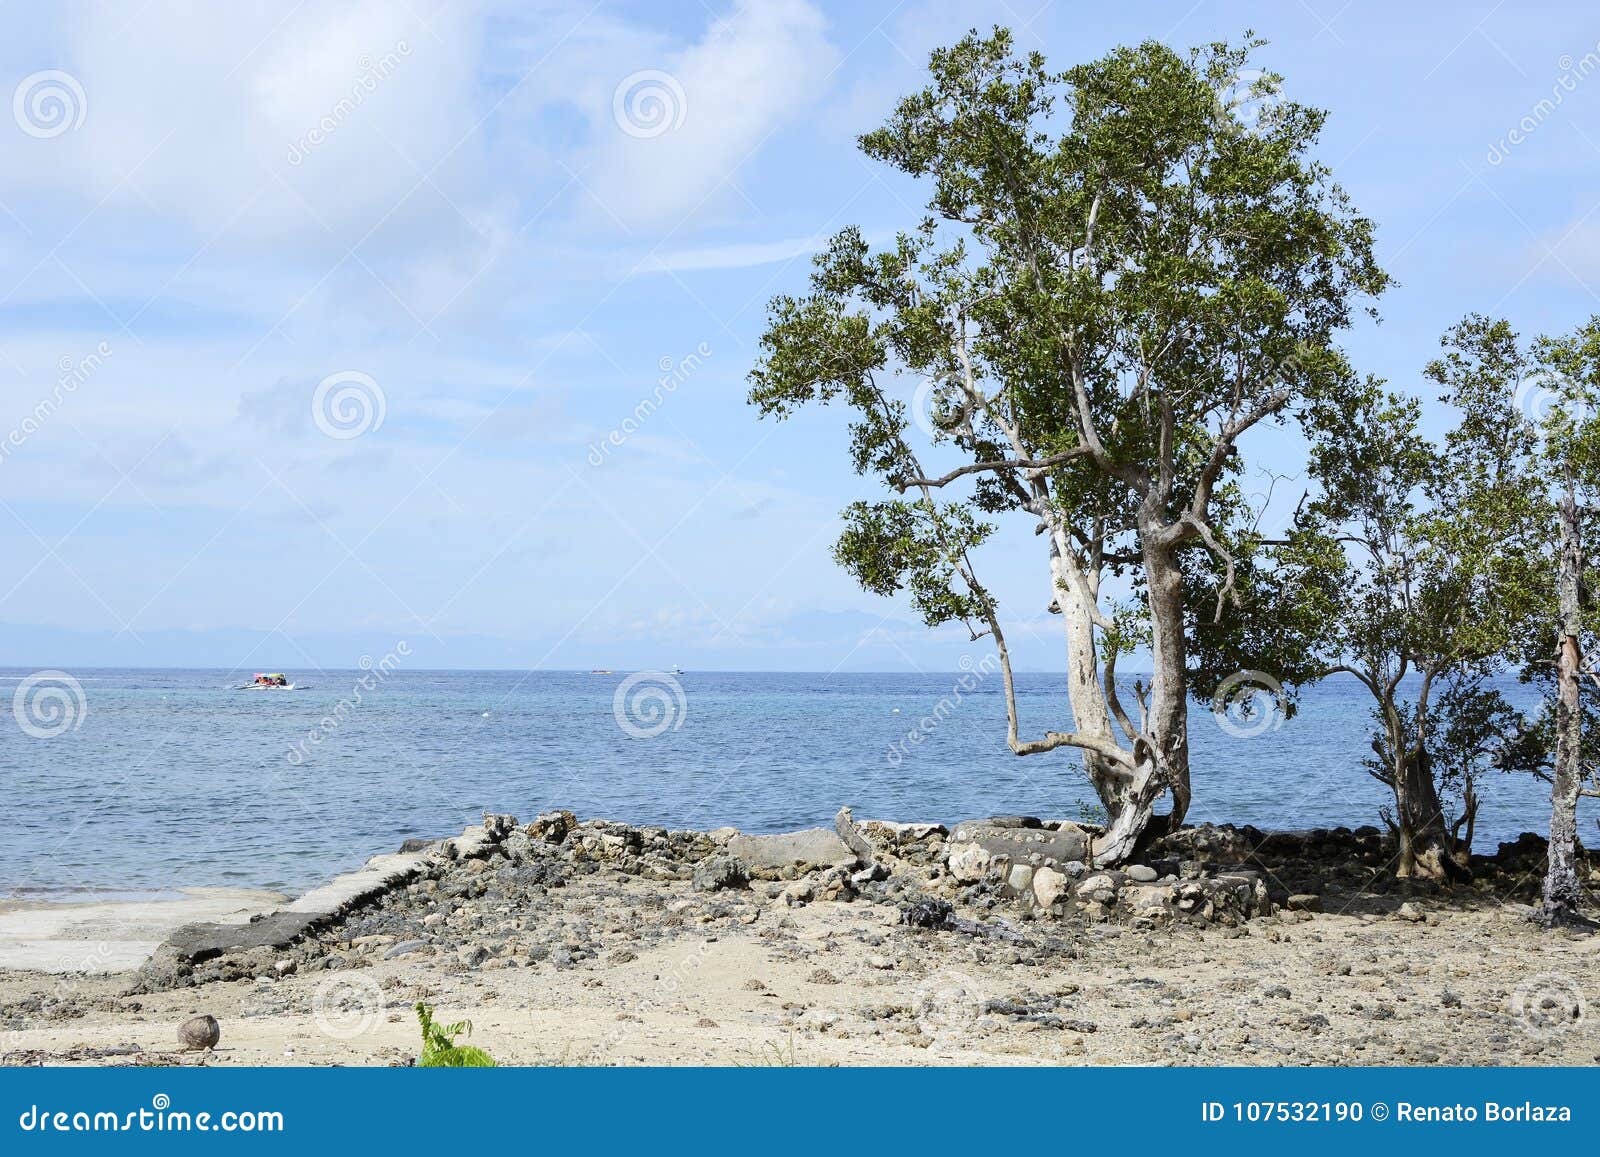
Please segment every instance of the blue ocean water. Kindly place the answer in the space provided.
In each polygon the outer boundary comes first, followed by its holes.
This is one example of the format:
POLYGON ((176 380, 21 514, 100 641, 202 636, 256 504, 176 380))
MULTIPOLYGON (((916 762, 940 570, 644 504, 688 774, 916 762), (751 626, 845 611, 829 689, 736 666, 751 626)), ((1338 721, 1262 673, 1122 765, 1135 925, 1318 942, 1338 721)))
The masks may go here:
MULTIPOLYGON (((0 893, 63 896, 224 884, 301 891, 411 837, 447 835, 489 811, 530 815, 559 805, 590 816, 671 826, 772 831, 824 823, 846 802, 861 816, 945 821, 1005 812, 1074 818, 1093 797, 1069 751, 1018 759, 1006 750, 999 676, 981 672, 929 674, 688 673, 639 680, 616 704, 626 673, 359 671, 290 675, 310 688, 291 692, 232 690, 240 679, 220 670, 80 670, 58 703, 68 714, 29 716, 32 735, 11 716, 0 716, 0 893)), ((1192 707, 1194 801, 1189 818, 1287 828, 1376 823, 1387 792, 1364 771, 1370 703, 1354 681, 1334 680, 1304 692, 1297 716, 1250 738, 1229 734, 1204 708, 1192 707)), ((1549 787, 1530 778, 1496 773, 1484 780, 1476 846, 1484 851, 1524 830, 1545 830, 1549 787)), ((1023 731, 1030 736, 1067 722, 1061 676, 1019 676, 1023 731)), ((0 700, 14 700, 30 671, 0 675, 0 700)), ((1580 831, 1593 841, 1595 809, 1588 806, 1580 831)))

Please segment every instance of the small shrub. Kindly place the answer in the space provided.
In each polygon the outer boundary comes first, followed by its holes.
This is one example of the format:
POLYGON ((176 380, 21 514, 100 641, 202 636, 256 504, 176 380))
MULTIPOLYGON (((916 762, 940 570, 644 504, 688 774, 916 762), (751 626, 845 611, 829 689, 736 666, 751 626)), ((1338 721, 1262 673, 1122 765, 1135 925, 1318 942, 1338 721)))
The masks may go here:
POLYGON ((418 1067, 496 1067, 496 1062, 485 1050, 472 1046, 455 1044, 456 1038, 464 1034, 470 1037, 472 1030, 470 1021, 463 1021, 448 1025, 439 1025, 432 1018, 433 1010, 420 1000, 415 1006, 421 1027, 423 1042, 418 1067))

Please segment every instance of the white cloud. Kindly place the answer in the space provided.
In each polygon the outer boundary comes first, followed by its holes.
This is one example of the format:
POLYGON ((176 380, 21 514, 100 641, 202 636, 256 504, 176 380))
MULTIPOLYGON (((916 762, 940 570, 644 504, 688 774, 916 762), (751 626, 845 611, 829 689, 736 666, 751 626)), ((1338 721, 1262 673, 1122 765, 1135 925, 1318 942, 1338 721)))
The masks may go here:
POLYGON ((214 4, 184 0, 156 0, 139 8, 110 4, 63 12, 60 39, 66 46, 62 67, 80 82, 88 105, 81 128, 47 140, 26 141, 0 162, 0 186, 62 191, 98 213, 133 206, 187 224, 200 239, 227 232, 217 243, 355 243, 387 213, 405 213, 407 196, 427 174, 442 188, 470 186, 476 155, 472 146, 457 149, 474 125, 473 74, 480 45, 473 6, 443 8, 426 23, 408 6, 361 0, 292 9, 270 2, 214 4))
POLYGON ((773 241, 737 243, 681 249, 646 257, 638 269, 642 273, 667 273, 748 268, 787 261, 819 251, 828 241, 821 235, 773 241))
POLYGON ((597 140, 583 183, 602 213, 629 228, 672 228, 704 209, 717 206, 732 194, 726 184, 778 128, 797 119, 822 96, 840 55, 827 38, 824 17, 806 0, 741 0, 730 14, 712 24, 700 42, 657 59, 618 60, 604 79, 610 87, 588 93, 597 140), (631 114, 625 97, 621 117, 634 125, 634 135, 618 125, 613 104, 616 86, 637 72, 664 72, 674 83, 656 82, 657 95, 668 107, 641 104, 631 114), (655 115, 676 126, 648 136, 658 125, 655 115))

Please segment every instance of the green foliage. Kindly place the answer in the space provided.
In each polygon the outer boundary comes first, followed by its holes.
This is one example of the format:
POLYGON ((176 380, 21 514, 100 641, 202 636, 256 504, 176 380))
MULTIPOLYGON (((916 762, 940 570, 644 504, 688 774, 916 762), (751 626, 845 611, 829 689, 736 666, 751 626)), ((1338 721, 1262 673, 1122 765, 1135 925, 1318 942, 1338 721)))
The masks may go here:
MULTIPOLYGON (((1192 660, 1199 689, 1241 665, 1303 675, 1317 621, 1329 598, 1315 570, 1288 596, 1261 581, 1254 511, 1240 483, 1247 465, 1238 441, 1255 426, 1301 419, 1313 402, 1336 412, 1359 387, 1334 341, 1362 299, 1380 293, 1389 281, 1372 256, 1372 229, 1313 155, 1324 113, 1276 99, 1249 125, 1222 98, 1263 42, 1215 43, 1183 54, 1152 40, 1055 73, 1037 53, 1017 55, 1010 32, 998 29, 932 53, 928 86, 904 99, 884 126, 860 138, 865 154, 925 183, 926 213, 881 250, 847 227, 818 255, 808 294, 774 299, 749 395, 762 414, 785 419, 807 404, 847 405, 853 466, 908 499, 851 505, 835 555, 866 589, 885 595, 905 591, 929 625, 957 619, 999 639, 995 602, 977 579, 973 554, 994 530, 983 518, 1014 512, 1029 518, 1097 594, 1103 576, 1123 576, 1140 606, 1094 617, 1108 660, 1152 633, 1149 567, 1162 591, 1181 568, 1186 621, 1202 640, 1192 660)), ((1262 72, 1249 97, 1275 97, 1279 78, 1262 72)))
POLYGON ((420 1023, 423 1043, 421 1053, 417 1063, 419 1067, 496 1067, 496 1062, 485 1050, 469 1045, 456 1045, 456 1038, 463 1034, 471 1036, 471 1024, 467 1020, 443 1026, 432 1019, 433 1008, 420 1001, 414 1006, 420 1023))

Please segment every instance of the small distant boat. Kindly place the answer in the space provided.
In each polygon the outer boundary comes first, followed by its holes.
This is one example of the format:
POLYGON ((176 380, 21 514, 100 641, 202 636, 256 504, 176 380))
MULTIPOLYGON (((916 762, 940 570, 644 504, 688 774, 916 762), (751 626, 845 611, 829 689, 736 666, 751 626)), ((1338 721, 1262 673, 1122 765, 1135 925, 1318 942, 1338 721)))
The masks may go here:
POLYGON ((684 674, 684 670, 680 667, 675 665, 670 669, 669 674, 676 676, 684 674))
POLYGON ((596 675, 610 675, 614 673, 611 669, 594 669, 589 673, 596 675))
POLYGON ((270 690, 291 691, 305 688, 289 681, 283 673, 258 673, 252 682, 239 686, 236 690, 270 690))

